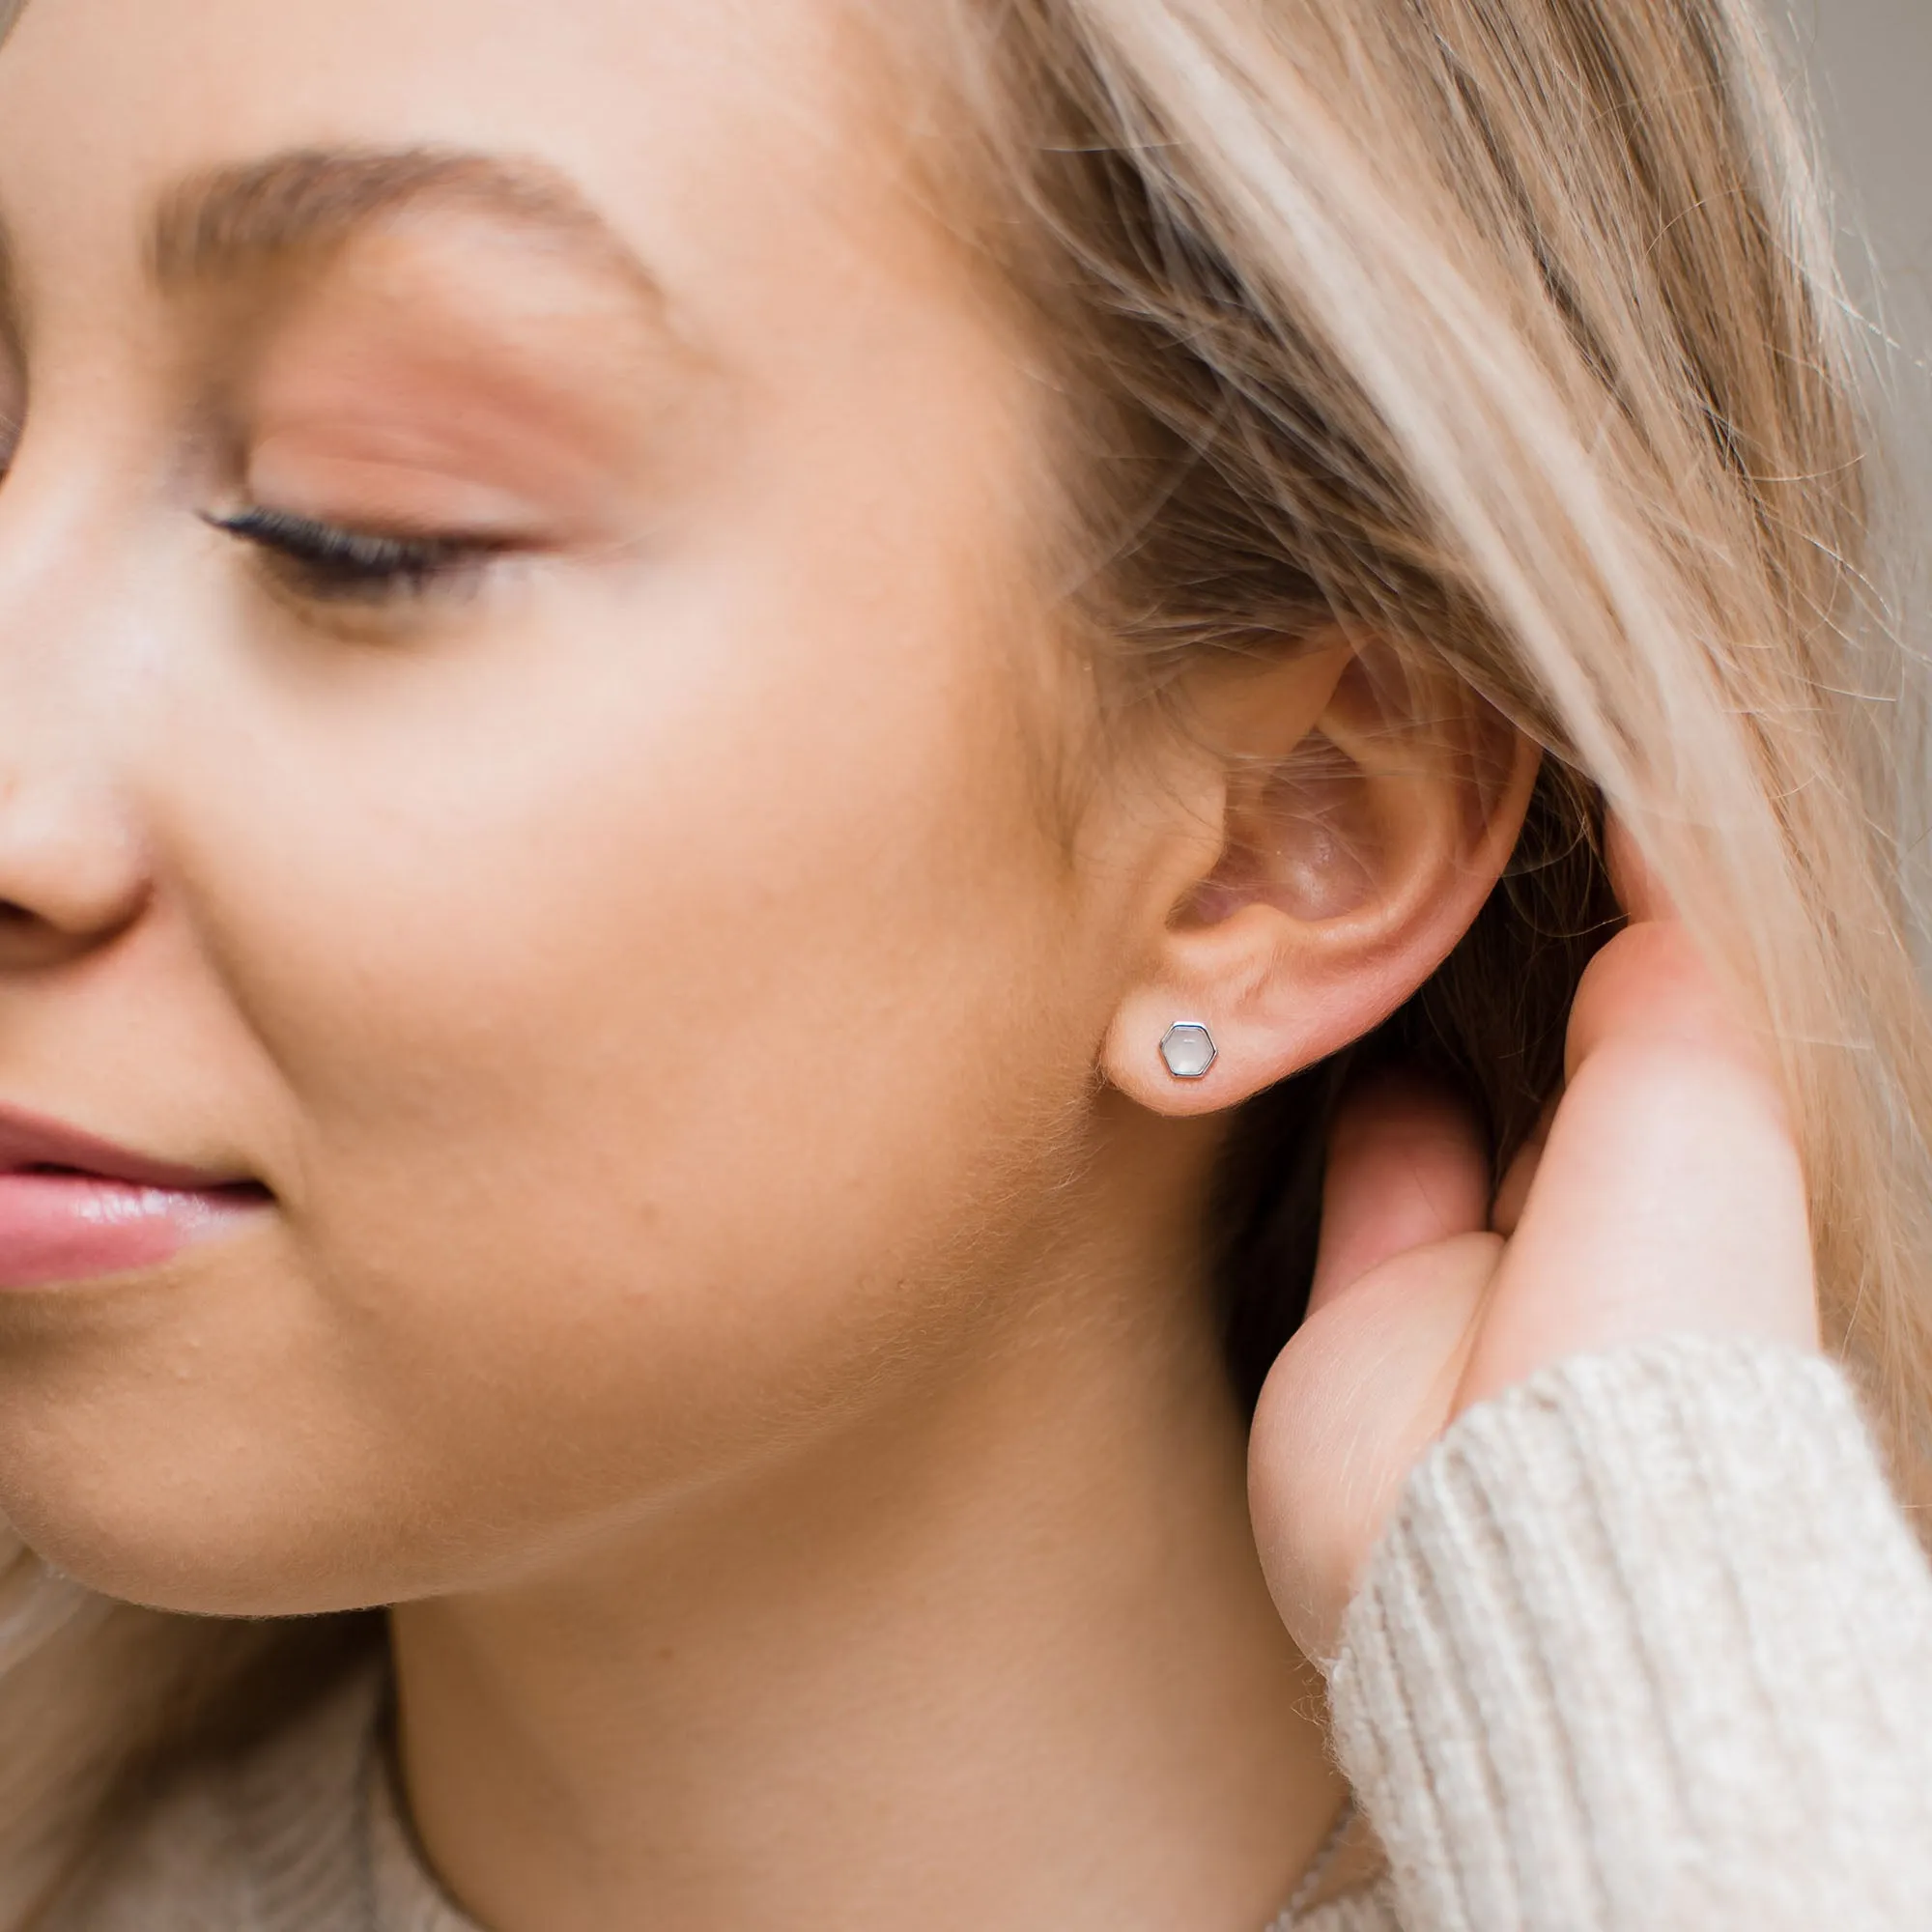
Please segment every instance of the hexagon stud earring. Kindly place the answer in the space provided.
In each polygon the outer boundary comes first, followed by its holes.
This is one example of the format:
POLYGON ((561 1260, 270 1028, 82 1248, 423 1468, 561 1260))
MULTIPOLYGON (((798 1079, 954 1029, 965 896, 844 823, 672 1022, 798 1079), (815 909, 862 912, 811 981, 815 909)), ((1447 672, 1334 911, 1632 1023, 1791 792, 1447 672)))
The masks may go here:
POLYGON ((1208 1026, 1196 1021, 1179 1021, 1171 1026, 1160 1044, 1160 1053, 1170 1074, 1177 1080, 1193 1081, 1204 1078, 1218 1059, 1218 1050, 1208 1026))

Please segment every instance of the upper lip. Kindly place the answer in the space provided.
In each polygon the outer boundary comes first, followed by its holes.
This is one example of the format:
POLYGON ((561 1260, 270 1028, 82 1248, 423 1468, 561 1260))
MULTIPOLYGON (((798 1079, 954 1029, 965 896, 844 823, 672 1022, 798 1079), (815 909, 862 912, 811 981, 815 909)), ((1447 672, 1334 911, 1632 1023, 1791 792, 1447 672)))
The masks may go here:
POLYGON ((218 1172, 155 1159, 57 1122, 17 1109, 0 1106, 0 1175, 41 1168, 53 1168, 130 1185, 197 1192, 246 1184, 250 1178, 231 1172, 218 1172))

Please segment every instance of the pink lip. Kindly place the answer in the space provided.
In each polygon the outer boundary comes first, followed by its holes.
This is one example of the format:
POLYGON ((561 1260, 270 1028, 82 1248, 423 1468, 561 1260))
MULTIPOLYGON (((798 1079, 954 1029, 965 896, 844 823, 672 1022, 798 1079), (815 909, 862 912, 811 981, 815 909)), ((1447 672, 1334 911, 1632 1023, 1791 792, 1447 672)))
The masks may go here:
POLYGON ((262 1187, 244 1178, 154 1160, 66 1126, 17 1111, 0 1108, 0 1291, 77 1282, 138 1270, 167 1262, 191 1242, 225 1231, 242 1217, 259 1212, 268 1196, 262 1187))

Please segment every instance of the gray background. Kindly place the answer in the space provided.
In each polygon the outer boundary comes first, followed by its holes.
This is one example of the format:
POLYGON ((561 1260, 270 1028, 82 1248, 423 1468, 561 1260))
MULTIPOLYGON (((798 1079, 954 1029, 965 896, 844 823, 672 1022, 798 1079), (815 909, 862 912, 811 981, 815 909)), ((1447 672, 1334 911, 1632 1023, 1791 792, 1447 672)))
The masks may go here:
MULTIPOLYGON (((1796 0, 1792 15, 1795 47, 1811 75, 1837 196, 1844 263, 1856 298, 1891 343, 1887 372, 1903 472, 1916 497, 1932 506, 1932 0, 1796 0)), ((1921 554, 1931 548, 1922 516, 1916 521, 1921 554)))
MULTIPOLYGON (((1932 0, 1795 0, 1795 44, 1811 79, 1837 195, 1841 254, 1854 297, 1889 344, 1882 363, 1897 484, 1886 549, 1893 561, 1883 575, 1898 629, 1910 645, 1932 657, 1932 0)), ((1913 934, 1924 980, 1932 985, 1932 720, 1915 706, 1898 779, 1907 836, 1904 858, 1909 901, 1923 909, 1913 934)))

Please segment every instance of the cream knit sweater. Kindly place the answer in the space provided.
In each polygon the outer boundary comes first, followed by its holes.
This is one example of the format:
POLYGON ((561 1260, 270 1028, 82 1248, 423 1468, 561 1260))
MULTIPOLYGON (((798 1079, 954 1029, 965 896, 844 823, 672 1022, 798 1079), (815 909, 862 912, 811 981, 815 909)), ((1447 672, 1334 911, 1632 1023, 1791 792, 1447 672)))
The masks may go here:
MULTIPOLYGON (((1686 1341, 1564 1363, 1462 1418, 1418 1468, 1348 1618, 1330 1680, 1337 1749, 1390 1861, 1381 1883, 1301 1920, 1314 1932, 1932 1932, 1932 1575, 1891 1498, 1844 1379, 1826 1363, 1770 1348, 1686 1341)), ((415 1860, 374 1743, 382 1686, 364 1678, 255 1757, 175 1790, 55 1912, 47 1932, 474 1932, 415 1860)))

